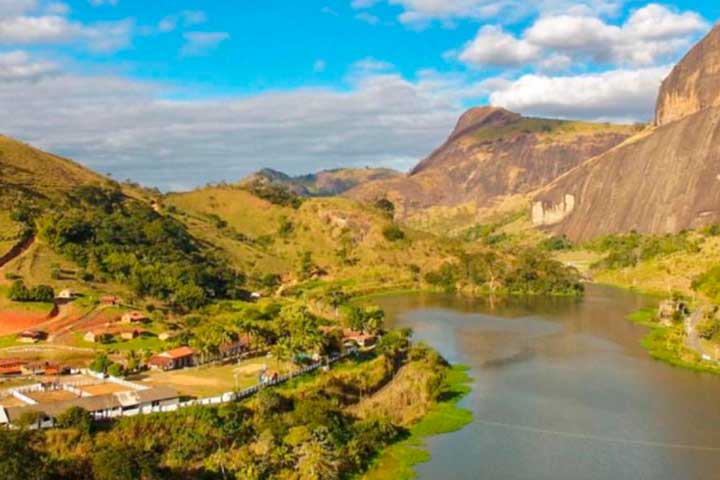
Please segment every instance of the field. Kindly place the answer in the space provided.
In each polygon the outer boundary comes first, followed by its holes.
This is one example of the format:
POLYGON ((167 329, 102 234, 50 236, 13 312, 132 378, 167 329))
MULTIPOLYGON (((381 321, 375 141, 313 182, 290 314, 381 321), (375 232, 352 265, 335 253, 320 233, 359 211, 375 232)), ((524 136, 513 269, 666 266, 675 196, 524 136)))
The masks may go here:
POLYGON ((21 225, 11 220, 9 212, 0 210, 0 258, 13 247, 18 242, 22 229, 21 225))
POLYGON ((238 364, 194 368, 164 372, 152 371, 141 377, 142 382, 155 386, 167 386, 175 389, 184 395, 196 397, 202 397, 216 395, 237 389, 243 389, 257 384, 259 374, 265 367, 271 370, 288 371, 294 367, 290 363, 280 363, 279 368, 277 360, 265 358, 247 359, 238 364))

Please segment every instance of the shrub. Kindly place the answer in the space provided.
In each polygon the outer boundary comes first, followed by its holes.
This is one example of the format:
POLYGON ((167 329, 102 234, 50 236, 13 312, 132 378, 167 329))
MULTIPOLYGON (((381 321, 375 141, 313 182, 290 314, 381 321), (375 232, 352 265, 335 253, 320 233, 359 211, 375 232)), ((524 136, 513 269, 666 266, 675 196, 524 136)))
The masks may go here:
POLYGON ((405 239, 405 234, 398 226, 393 224, 388 226, 383 229, 382 233, 386 240, 393 242, 399 241, 405 239))
POLYGON ((395 212, 395 205, 391 201, 386 198, 383 198, 376 201, 374 205, 377 209, 384 213, 384 214, 390 218, 394 218, 395 212))

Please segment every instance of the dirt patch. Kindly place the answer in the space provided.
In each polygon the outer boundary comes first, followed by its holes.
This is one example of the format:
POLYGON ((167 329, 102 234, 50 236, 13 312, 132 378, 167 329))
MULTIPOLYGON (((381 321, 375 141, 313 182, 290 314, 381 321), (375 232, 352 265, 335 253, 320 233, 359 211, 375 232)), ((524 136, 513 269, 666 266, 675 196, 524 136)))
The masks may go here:
POLYGON ((0 336, 5 335, 15 334, 34 327, 44 322, 47 318, 47 314, 40 313, 0 311, 0 336))
POLYGON ((120 385, 112 383, 106 383, 104 384, 91 385, 82 387, 80 389, 94 396, 104 395, 108 394, 121 392, 125 392, 130 390, 130 388, 120 385))

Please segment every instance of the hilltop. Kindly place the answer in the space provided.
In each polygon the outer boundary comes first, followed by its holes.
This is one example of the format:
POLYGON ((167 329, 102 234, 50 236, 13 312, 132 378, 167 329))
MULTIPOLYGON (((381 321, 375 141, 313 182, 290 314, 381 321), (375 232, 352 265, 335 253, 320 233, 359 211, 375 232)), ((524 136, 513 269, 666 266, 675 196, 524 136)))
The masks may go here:
POLYGON ((651 234, 674 233, 720 222, 720 190, 717 186, 720 177, 718 145, 720 141, 720 26, 716 26, 676 67, 663 83, 658 96, 656 125, 614 149, 587 162, 569 172, 535 195, 532 216, 534 224, 579 241, 601 235, 634 231, 651 234))
POLYGON ((321 171, 317 173, 295 176, 291 176, 279 171, 267 168, 259 171, 247 177, 240 182, 240 186, 246 186, 256 182, 261 182, 282 185, 295 194, 306 197, 320 197, 337 196, 357 186, 368 182, 389 179, 400 176, 400 173, 391 169, 366 167, 368 168, 341 168, 321 171))
POLYGON ((396 204, 398 217, 417 227, 446 233, 448 225, 444 221, 449 217, 457 217, 454 228, 465 228, 476 222, 478 211, 495 205, 504 197, 526 194, 549 183, 586 160, 613 148, 638 131, 636 126, 617 125, 524 117, 500 108, 481 107, 470 110, 462 115, 446 142, 420 163, 406 176, 362 184, 346 193, 349 197, 369 201, 385 196, 396 204))

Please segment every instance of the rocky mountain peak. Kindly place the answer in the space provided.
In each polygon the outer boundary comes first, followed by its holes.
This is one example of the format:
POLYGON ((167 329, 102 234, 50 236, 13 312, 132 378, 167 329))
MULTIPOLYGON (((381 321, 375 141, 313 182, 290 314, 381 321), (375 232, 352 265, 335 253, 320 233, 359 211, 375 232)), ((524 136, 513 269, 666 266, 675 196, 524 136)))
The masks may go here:
POLYGON ((659 126, 676 121, 705 109, 716 106, 720 106, 720 23, 708 35, 691 50, 673 70, 663 83, 658 97, 655 123, 659 126))

